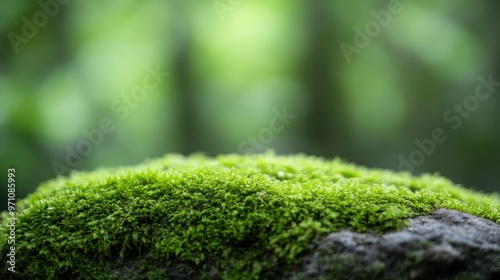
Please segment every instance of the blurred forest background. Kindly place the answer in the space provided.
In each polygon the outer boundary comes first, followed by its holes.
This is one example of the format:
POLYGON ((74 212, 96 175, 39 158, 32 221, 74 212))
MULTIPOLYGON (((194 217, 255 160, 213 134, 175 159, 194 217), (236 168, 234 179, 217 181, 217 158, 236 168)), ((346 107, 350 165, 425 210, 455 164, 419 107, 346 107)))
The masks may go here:
POLYGON ((213 156, 221 153, 258 152, 273 148, 278 154, 303 153, 329 158, 337 156, 362 165, 398 170, 402 158, 409 159, 410 153, 419 149, 414 141, 431 138, 433 129, 441 128, 447 135, 445 143, 436 143, 435 150, 414 166, 412 173, 437 172, 462 185, 487 192, 500 191, 500 125, 500 90, 494 91, 488 99, 479 101, 466 118, 451 112, 456 121, 446 121, 443 114, 475 93, 479 76, 500 81, 499 1, 489 0, 465 1, 399 1, 399 13, 393 13, 377 26, 372 23, 382 11, 387 11, 391 1, 325 1, 201 0, 92 1, 42 0, 38 1, 4 1, 0 6, 0 138, 2 209, 6 209, 7 168, 17 168, 17 198, 23 198, 42 182, 55 177, 54 162, 75 170, 90 170, 97 167, 136 164, 149 157, 157 157, 169 153, 188 154, 199 150, 213 156), (111 120, 114 130, 95 137, 91 151, 71 167, 66 160, 71 151, 89 151, 83 142, 91 143, 84 131, 91 135, 100 128, 102 120, 111 120), (340 43, 356 47, 357 51, 346 57, 340 43), (150 75, 157 68, 169 73, 167 77, 150 75), (136 88, 143 85, 149 76, 147 93, 136 88), (357 48, 355 40, 362 41, 366 46, 357 48))

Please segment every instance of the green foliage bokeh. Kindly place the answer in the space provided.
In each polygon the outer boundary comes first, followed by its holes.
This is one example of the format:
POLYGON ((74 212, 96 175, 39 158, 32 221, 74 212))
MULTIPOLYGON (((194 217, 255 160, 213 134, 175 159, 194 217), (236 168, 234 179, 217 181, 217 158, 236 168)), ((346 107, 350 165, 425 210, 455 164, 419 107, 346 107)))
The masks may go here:
POLYGON ((479 75, 499 80, 498 1, 401 1, 402 12, 392 15, 390 22, 348 63, 339 45, 343 42, 353 44, 357 27, 362 29, 374 19, 373 13, 386 9, 389 1, 172 1, 67 1, 27 43, 19 45, 16 53, 8 37, 12 33, 22 35, 26 19, 32 22, 35 14, 43 10, 37 1, 4 1, 0 6, 0 174, 2 193, 6 190, 5 169, 13 167, 18 169, 17 197, 24 197, 40 183, 56 176, 52 165, 55 161, 65 164, 68 146, 73 149, 86 137, 81 131, 97 129, 102 118, 111 118, 117 127, 73 169, 90 170, 96 167, 138 163, 144 159, 170 152, 190 153, 200 151, 213 155, 238 151, 239 146, 268 126, 274 111, 285 108, 297 117, 257 152, 272 148, 281 154, 303 152, 327 157, 338 156, 369 166, 398 169, 400 155, 406 157, 417 148, 413 140, 430 138, 434 128, 444 128, 448 137, 421 165, 415 167, 414 173, 438 171, 456 182, 487 191, 498 191, 499 148, 500 131, 498 127, 500 98, 496 92, 454 130, 443 119, 444 112, 474 93, 479 75), (122 120, 112 109, 113 101, 122 102, 142 82, 148 67, 157 67, 170 74, 140 102, 130 107, 130 113, 122 120), (239 3, 221 17, 214 2, 239 3))

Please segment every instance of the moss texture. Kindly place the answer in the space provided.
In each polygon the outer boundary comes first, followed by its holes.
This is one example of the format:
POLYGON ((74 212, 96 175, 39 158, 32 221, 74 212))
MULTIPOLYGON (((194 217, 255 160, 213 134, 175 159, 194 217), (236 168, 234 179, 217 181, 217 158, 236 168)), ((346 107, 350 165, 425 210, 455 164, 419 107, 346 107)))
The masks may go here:
MULTIPOLYGON (((500 198, 496 195, 485 195, 460 187, 437 175, 414 177, 410 173, 370 169, 343 162, 339 159, 329 160, 302 155, 280 156, 270 153, 259 155, 224 155, 214 158, 198 155, 189 156, 173 155, 149 161, 137 166, 73 173, 69 178, 58 178, 41 185, 36 192, 18 203, 18 218, 16 230, 16 278, 106 279, 127 277, 158 279, 186 277, 192 279, 272 279, 299 264, 303 255, 307 253, 313 240, 331 232, 349 228, 359 232, 373 231, 381 233, 402 228, 410 217, 427 214, 438 208, 454 209, 488 219, 500 224, 500 198)), ((0 238, 0 250, 3 257, 8 253, 7 228, 0 238)), ((5 266, 0 273, 1 278, 11 276, 5 266)))

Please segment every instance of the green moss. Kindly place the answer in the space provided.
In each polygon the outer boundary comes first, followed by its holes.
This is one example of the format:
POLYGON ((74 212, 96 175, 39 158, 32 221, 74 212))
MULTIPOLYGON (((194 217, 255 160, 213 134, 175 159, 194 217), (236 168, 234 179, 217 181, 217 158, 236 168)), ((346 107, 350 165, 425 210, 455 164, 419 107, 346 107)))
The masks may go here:
MULTIPOLYGON (((200 155, 187 156, 171 155, 133 167, 102 169, 86 173, 74 173, 68 178, 59 178, 41 185, 36 192, 18 204, 19 211, 16 232, 17 257, 16 262, 17 276, 74 279, 81 277, 97 279, 119 278, 125 275, 153 279, 189 275, 193 278, 255 279, 272 278, 299 263, 314 238, 347 228, 360 232, 367 231, 385 232, 403 227, 410 217, 426 214, 438 208, 455 209, 500 223, 500 197, 471 191, 453 184, 447 179, 432 174, 414 178, 411 174, 364 168, 337 159, 330 161, 304 155, 278 156, 269 153, 262 155, 227 155, 211 158, 200 155)), ((0 236, 1 253, 4 257, 9 250, 5 235, 0 236)), ((0 274, 3 278, 9 272, 4 268, 0 274)))

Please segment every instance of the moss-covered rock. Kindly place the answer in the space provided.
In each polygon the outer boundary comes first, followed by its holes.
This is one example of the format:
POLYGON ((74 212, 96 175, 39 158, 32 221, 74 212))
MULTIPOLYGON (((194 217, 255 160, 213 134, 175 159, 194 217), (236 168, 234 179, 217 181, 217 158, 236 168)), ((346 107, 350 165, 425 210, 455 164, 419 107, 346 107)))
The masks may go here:
MULTIPOLYGON (((276 156, 270 153, 262 155, 226 155, 213 158, 197 155, 187 157, 171 155, 132 167, 101 169, 91 172, 74 173, 68 178, 58 178, 41 185, 36 192, 18 203, 16 231, 16 275, 8 272, 5 257, 9 250, 6 233, 0 236, 0 249, 5 265, 0 273, 0 278, 38 279, 54 278, 65 279, 276 279, 300 266, 304 257, 311 251, 313 242, 331 233, 347 229, 358 232, 383 233, 403 228, 412 217, 426 215, 439 208, 459 210, 500 224, 500 197, 482 194, 460 187, 437 175, 412 176, 407 172, 397 173, 360 167, 337 159, 329 161, 304 155, 276 156)), ((379 271, 385 269, 382 263, 373 268, 379 271)), ((8 216, 4 213, 3 224, 8 216)))
POLYGON ((370 233, 357 233, 347 230, 332 233, 318 241, 312 252, 305 257, 303 264, 294 271, 287 273, 286 279, 296 280, 343 279, 459 279, 467 280, 472 279, 500 279, 500 225, 487 220, 454 210, 438 209, 429 215, 410 218, 410 225, 399 231, 386 233, 381 235, 370 233))

